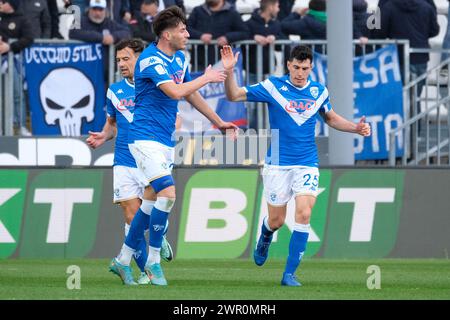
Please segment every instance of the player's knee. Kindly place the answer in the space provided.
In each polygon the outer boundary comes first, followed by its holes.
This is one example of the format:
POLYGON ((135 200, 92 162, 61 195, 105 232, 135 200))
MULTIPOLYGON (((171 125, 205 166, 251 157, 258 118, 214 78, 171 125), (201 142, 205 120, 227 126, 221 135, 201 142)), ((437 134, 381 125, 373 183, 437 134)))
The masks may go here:
POLYGON ((282 217, 272 217, 274 218, 270 218, 268 222, 270 227, 273 231, 277 230, 283 226, 284 222, 284 218, 282 217))
POLYGON ((302 209, 298 209, 296 212, 296 220, 301 222, 304 223, 308 223, 310 219, 312 210, 309 208, 304 208, 302 209))
POLYGON ((166 197, 158 196, 154 206, 157 209, 164 212, 170 213, 170 212, 173 207, 175 203, 175 197, 166 197))

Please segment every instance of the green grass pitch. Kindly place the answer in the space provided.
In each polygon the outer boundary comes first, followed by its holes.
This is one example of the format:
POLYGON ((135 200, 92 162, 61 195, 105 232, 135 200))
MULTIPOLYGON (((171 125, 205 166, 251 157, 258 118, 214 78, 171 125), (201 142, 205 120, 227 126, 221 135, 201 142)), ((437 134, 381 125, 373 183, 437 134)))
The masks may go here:
MULTIPOLYGON (((304 286, 295 288, 280 286, 281 275, 284 267, 284 260, 269 259, 263 267, 258 267, 249 260, 175 260, 169 263, 163 262, 163 268, 169 283, 169 287, 144 286, 128 287, 123 285, 118 277, 108 271, 108 259, 54 259, 44 260, 10 259, 0 261, 0 299, 120 299, 217 300, 225 299, 232 300, 325 299, 450 299, 450 260, 407 260, 403 259, 369 260, 338 260, 304 259, 297 274, 304 286), (81 289, 68 290, 66 284, 69 276, 66 272, 69 265, 78 265, 81 271, 81 289), (367 279, 371 276, 366 272, 369 265, 378 265, 381 271, 381 289, 367 289, 367 279)), ((133 270, 137 275, 137 267, 133 264, 133 270)))

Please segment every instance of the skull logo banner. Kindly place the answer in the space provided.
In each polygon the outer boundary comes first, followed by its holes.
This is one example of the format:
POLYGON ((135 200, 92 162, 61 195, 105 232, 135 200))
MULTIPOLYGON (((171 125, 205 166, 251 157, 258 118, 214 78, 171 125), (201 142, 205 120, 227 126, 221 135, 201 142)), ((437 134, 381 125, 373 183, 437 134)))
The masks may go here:
POLYGON ((64 46, 52 45, 33 45, 26 54, 25 64, 33 134, 42 135, 82 136, 91 131, 100 131, 105 119, 105 82, 103 74, 103 61, 101 45, 95 44, 69 44, 64 46), (55 59, 59 52, 64 52, 64 59, 55 59))

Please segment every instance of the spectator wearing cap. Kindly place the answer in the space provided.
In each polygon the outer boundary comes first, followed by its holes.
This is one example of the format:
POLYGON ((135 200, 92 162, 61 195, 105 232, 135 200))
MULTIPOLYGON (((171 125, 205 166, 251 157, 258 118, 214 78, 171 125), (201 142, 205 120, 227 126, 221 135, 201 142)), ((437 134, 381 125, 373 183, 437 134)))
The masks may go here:
MULTIPOLYGON (((25 16, 19 11, 20 5, 20 0, 2 0, 0 3, 0 56, 4 57, 7 53, 12 52, 15 54, 19 53, 29 46, 33 43, 33 37, 32 26, 25 16), (10 43, 9 44, 10 39, 15 39, 10 43)), ((21 66, 15 63, 14 82, 14 118, 13 120, 15 129, 20 130, 20 135, 30 135, 30 133, 26 127, 26 120, 27 112, 25 103, 19 97, 24 93, 19 91, 21 87, 19 82, 24 80, 20 76, 22 73, 21 66)))
MULTIPOLYGON (((323 40, 327 39, 326 26, 327 17, 326 12, 326 0, 310 0, 307 10, 303 10, 299 12, 293 12, 282 21, 282 32, 288 35, 299 35, 302 40, 323 40)), ((315 51, 319 52, 323 51, 321 47, 316 47, 315 51)))
POLYGON ((107 46, 117 43, 123 39, 127 39, 131 37, 131 33, 128 27, 120 24, 107 17, 107 5, 106 0, 90 0, 89 7, 86 14, 81 18, 81 28, 78 29, 74 28, 69 31, 69 38, 72 39, 88 42, 103 43, 103 52, 105 71, 105 80, 107 78, 109 55, 109 51, 107 46))
MULTIPOLYGON (((130 0, 107 0, 107 13, 111 19, 119 23, 124 24, 128 24, 131 18, 130 0)), ((79 6, 81 13, 84 13, 89 7, 90 0, 64 0, 66 8, 71 5, 79 6)))
POLYGON ((47 39, 51 37, 51 19, 47 2, 47 0, 36 0, 28 1, 24 0, 26 1, 22 1, 21 8, 22 11, 25 16, 30 22, 32 26, 33 38, 47 38, 47 39))
POLYGON ((158 12, 159 4, 159 0, 144 0, 141 5, 140 12, 135 14, 135 16, 131 19, 130 24, 130 29, 132 33, 133 38, 138 38, 143 40, 149 42, 155 41, 156 37, 153 28, 153 20, 158 12))
POLYGON ((81 29, 71 29, 69 32, 69 38, 89 42, 100 42, 106 45, 110 45, 119 42, 120 40, 130 38, 131 34, 127 27, 123 26, 107 17, 106 11, 107 5, 106 0, 91 0, 89 6, 87 13, 81 19, 81 29))

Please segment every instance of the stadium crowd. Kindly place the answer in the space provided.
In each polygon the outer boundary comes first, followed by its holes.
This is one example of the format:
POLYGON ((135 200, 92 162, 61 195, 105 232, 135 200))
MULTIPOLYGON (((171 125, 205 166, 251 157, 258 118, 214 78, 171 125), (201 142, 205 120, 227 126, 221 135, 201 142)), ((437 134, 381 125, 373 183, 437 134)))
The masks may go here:
MULTIPOLYGON (((107 46, 128 38, 140 38, 147 42, 155 41, 152 22, 157 13, 170 6, 177 5, 186 13, 184 0, 0 0, 0 54, 3 56, 10 51, 17 53, 32 44, 34 39, 64 38, 89 42, 100 42, 107 46), (81 15, 80 28, 74 28, 61 32, 60 16, 62 16, 60 1, 63 1, 65 10, 73 5, 80 8, 81 15), (17 39, 10 43, 8 39, 17 39)), ((259 45, 263 46, 263 75, 269 74, 268 53, 268 45, 279 39, 288 39, 296 36, 303 40, 326 40, 326 0, 310 0, 307 7, 294 7, 295 0, 261 0, 259 8, 243 19, 234 0, 205 0, 204 4, 194 7, 188 14, 187 28, 191 39, 199 39, 204 45, 191 52, 191 63, 201 71, 210 63, 215 63, 219 58, 217 54, 218 47, 244 40, 254 40, 259 45), (219 46, 210 45, 212 40, 216 40, 219 46)), ((353 39, 359 39, 362 45, 369 39, 409 39, 411 48, 430 48, 429 39, 437 35, 439 31, 436 6, 433 0, 379 0, 378 5, 381 11, 381 19, 380 28, 369 30, 366 22, 370 15, 367 0, 353 0, 353 39)), ((410 71, 413 76, 418 76, 426 71, 429 53, 413 53, 410 60, 410 71)), ((249 80, 255 81, 256 51, 254 47, 249 49, 249 80)), ((443 47, 450 47, 450 34, 448 27, 443 47)), ((19 117, 16 111, 15 123, 25 123, 19 117)), ((22 128, 21 135, 28 135, 27 128, 22 128)), ((17 108, 25 109, 23 105, 17 108)), ((321 51, 320 47, 315 51, 321 51)))

